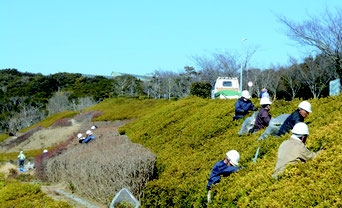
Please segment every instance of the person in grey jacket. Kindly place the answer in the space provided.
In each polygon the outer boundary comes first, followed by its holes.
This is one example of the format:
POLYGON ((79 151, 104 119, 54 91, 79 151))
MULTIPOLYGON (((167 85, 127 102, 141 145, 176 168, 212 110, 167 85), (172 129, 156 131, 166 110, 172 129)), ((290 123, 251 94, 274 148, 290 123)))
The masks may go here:
POLYGON ((274 174, 271 176, 277 178, 277 175, 282 174, 288 164, 295 164, 301 161, 302 162, 313 159, 313 158, 318 154, 307 149, 305 145, 306 140, 309 134, 309 130, 307 125, 302 122, 298 122, 294 127, 290 139, 284 141, 280 146, 278 150, 277 162, 275 168, 274 174))

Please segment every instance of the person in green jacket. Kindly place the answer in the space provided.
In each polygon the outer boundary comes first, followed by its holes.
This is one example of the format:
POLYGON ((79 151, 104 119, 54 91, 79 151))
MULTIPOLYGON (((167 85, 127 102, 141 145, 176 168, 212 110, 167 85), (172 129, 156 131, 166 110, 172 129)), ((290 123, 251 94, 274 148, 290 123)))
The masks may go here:
POLYGON ((24 168, 24 163, 26 158, 22 150, 18 156, 19 160, 19 168, 24 168))

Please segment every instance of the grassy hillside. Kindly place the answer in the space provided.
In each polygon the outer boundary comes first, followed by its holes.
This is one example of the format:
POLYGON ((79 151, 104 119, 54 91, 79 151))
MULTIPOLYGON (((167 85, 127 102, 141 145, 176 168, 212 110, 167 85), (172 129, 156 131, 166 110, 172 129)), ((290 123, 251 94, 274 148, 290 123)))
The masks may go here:
MULTIPOLYGON (((270 137, 265 141, 257 142, 258 137, 262 134, 262 131, 254 135, 244 136, 237 135, 243 121, 232 121, 235 100, 206 100, 198 98, 187 98, 176 102, 164 103, 153 108, 136 120, 121 128, 134 142, 140 143, 149 148, 158 155, 156 178, 149 182, 145 190, 145 196, 142 202, 144 206, 166 206, 187 207, 192 206, 199 207, 206 206, 205 200, 206 196, 205 188, 211 169, 216 162, 224 158, 224 153, 232 148, 239 151, 241 155, 240 163, 247 168, 222 180, 220 184, 213 187, 213 202, 208 206, 316 206, 341 206, 341 177, 342 147, 341 143, 342 107, 342 96, 311 100, 313 112, 305 121, 309 123, 310 133, 307 143, 308 148, 316 152, 325 142, 324 149, 316 159, 303 165, 294 166, 286 170, 282 178, 277 181, 271 178, 276 162, 277 150, 282 141, 288 138, 289 134, 280 138, 270 137), (260 155, 256 164, 252 162, 255 152, 260 145, 261 146, 260 155)), ((284 113, 290 113, 296 109, 301 100, 296 100, 291 102, 277 101, 272 105, 271 114, 275 117, 284 113)), ((257 104, 257 100, 252 100, 257 104)), ((94 110, 98 110, 95 106, 94 110)))
POLYGON ((5 179, 4 175, 0 173, 0 207, 15 207, 30 208, 39 207, 62 208, 67 208, 72 207, 68 203, 60 201, 56 201, 49 197, 44 194, 41 190, 39 184, 20 183, 17 179, 5 179))

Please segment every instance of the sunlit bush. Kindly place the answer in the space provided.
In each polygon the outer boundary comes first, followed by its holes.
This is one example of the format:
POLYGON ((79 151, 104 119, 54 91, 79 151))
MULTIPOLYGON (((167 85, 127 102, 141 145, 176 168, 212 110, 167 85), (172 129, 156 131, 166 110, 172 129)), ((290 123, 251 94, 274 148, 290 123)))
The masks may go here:
POLYGON ((40 185, 37 184, 21 183, 14 179, 5 179, 4 176, 0 174, 0 207, 8 208, 11 207, 20 207, 24 208, 29 207, 42 207, 61 208, 65 208, 72 207, 68 203, 60 201, 56 201, 45 195, 40 189, 40 185))
MULTIPOLYGON (((224 153, 232 148, 239 151, 241 155, 240 163, 247 168, 224 179, 218 184, 213 187, 213 196, 212 203, 208 206, 217 207, 228 206, 253 207, 263 207, 270 206, 277 207, 300 206, 341 206, 341 196, 342 185, 340 179, 342 175, 341 157, 342 147, 341 143, 342 107, 342 96, 319 99, 308 100, 312 103, 313 113, 304 121, 309 123, 310 133, 307 143, 308 148, 316 152, 323 144, 324 149, 317 158, 303 165, 297 165, 287 169, 282 177, 277 182, 271 176, 275 166, 278 148, 282 141, 289 138, 290 134, 277 138, 273 136, 264 141, 257 142, 258 137, 262 134, 263 130, 253 135, 239 136, 237 134, 243 121, 232 121, 235 100, 206 100, 198 98, 190 98, 167 104, 154 110, 138 119, 122 127, 120 131, 125 133, 135 142, 141 143, 157 154, 157 174, 155 180, 148 182, 142 202, 144 206, 153 206, 200 207, 207 206, 205 188, 211 169, 216 162, 224 158, 224 153), (252 162, 256 151, 259 146, 261 147, 257 164, 252 162)), ((292 113, 297 107, 301 100, 287 101, 275 101, 270 112, 273 117, 286 113, 292 113)), ((252 100, 259 107, 257 99, 252 100)))

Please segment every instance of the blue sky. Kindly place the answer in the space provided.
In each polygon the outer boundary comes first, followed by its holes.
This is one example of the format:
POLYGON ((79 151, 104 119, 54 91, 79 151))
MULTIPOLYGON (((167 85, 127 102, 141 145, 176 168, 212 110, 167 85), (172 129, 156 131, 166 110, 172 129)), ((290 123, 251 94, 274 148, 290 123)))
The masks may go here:
POLYGON ((183 70, 184 66, 196 66, 192 56, 209 57, 214 53, 228 51, 236 53, 241 52, 241 38, 248 38, 244 43, 244 48, 257 46, 258 48, 248 66, 264 69, 272 65, 287 65, 290 55, 300 59, 308 52, 286 37, 284 33, 284 26, 278 22, 276 15, 282 15, 299 22, 307 19, 308 15, 318 15, 323 13, 325 9, 342 8, 342 0, 294 0, 280 1, 262 0, 258 1, 252 0, 239 1, 221 0, 212 1, 196 0, 175 0, 171 1, 141 0, 128 1, 106 0, 93 1, 83 0, 61 0, 57 1, 35 0, 30 1, 18 0, 0 0, 0 69, 11 68, 34 73, 51 74, 62 72, 108 75, 113 71, 145 75, 158 70, 179 72, 183 70))

